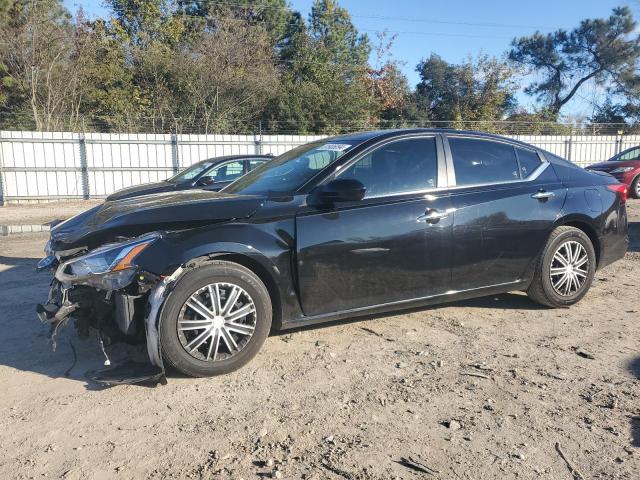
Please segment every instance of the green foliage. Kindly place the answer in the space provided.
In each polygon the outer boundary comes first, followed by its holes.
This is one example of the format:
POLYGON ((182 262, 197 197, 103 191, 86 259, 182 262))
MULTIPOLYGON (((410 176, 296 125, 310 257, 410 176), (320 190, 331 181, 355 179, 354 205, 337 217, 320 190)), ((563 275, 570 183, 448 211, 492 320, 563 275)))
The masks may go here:
POLYGON ((608 19, 584 20, 576 29, 514 40, 509 60, 537 78, 525 89, 539 101, 541 109, 534 113, 516 109, 514 96, 518 71, 514 65, 485 55, 454 65, 433 54, 417 66, 421 82, 411 90, 399 64, 390 54, 394 38, 379 33, 377 47, 354 27, 349 12, 334 0, 314 0, 308 20, 292 9, 287 0, 103 0, 110 13, 106 17, 87 21, 81 9, 72 17, 59 0, 0 0, 0 128, 49 130, 92 129, 103 131, 228 133, 251 132, 332 133, 380 127, 423 126, 469 127, 507 133, 502 121, 506 119, 528 127, 530 132, 560 132, 564 127, 557 123, 561 109, 589 81, 605 91, 607 99, 593 114, 591 121, 640 121, 640 42, 630 10, 618 7, 608 19))
POLYGON ((638 78, 638 61, 640 57, 640 38, 635 31, 637 25, 628 6, 614 9, 611 16, 606 19, 593 19, 583 20, 578 27, 571 31, 560 30, 545 35, 538 32, 531 36, 514 39, 509 56, 510 60, 527 68, 529 72, 538 74, 540 79, 531 83, 524 91, 533 95, 557 116, 563 106, 572 99, 587 82, 621 92, 625 91, 625 85, 638 78))
POLYGON ((303 132, 335 133, 343 129, 361 129, 368 126, 374 107, 366 85, 370 47, 367 37, 358 35, 347 11, 339 6, 332 0, 316 0, 312 8, 307 27, 302 20, 298 20, 283 51, 282 81, 278 96, 272 101, 264 115, 265 127, 271 130, 291 130, 303 132))
POLYGON ((416 99, 418 107, 430 121, 451 121, 454 128, 462 128, 465 122, 477 122, 481 127, 485 121, 489 126, 493 121, 502 119, 513 109, 515 102, 513 95, 516 89, 513 80, 513 70, 503 62, 483 55, 475 60, 471 59, 460 65, 450 64, 437 55, 433 53, 429 58, 421 62, 417 67, 421 80, 416 89, 416 99))
POLYGON ((66 114, 72 117, 76 111, 79 88, 74 77, 69 77, 65 70, 78 68, 77 45, 73 36, 73 27, 68 13, 57 0, 41 0, 37 2, 26 0, 11 0, 0 3, 0 59, 2 59, 0 70, 2 77, 0 95, 0 108, 13 114, 6 127, 21 128, 54 129, 59 126, 59 115, 66 114))

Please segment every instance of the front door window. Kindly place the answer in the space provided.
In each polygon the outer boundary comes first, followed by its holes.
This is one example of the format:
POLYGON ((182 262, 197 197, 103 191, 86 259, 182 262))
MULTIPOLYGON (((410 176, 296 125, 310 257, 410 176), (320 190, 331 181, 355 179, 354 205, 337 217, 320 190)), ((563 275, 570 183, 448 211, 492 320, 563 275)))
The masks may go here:
POLYGON ((366 155, 338 176, 342 178, 356 179, 361 182, 366 188, 365 198, 377 197, 431 189, 437 187, 437 155, 435 138, 414 138, 398 141, 387 144, 366 155))

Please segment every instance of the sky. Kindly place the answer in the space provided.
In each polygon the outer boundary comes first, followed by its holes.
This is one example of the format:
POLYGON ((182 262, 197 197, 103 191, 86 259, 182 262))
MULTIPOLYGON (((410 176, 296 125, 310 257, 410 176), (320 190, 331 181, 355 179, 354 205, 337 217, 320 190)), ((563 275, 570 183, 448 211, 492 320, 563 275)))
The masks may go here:
MULTIPOLYGON (((448 62, 457 63, 481 53, 499 57, 504 55, 514 37, 529 35, 536 31, 549 32, 560 28, 569 30, 577 26, 582 19, 608 17, 615 6, 629 5, 640 20, 640 0, 539 0, 532 2, 519 0, 339 0, 339 4, 349 10, 354 24, 361 33, 366 33, 374 43, 377 32, 388 31, 389 35, 397 34, 392 52, 393 56, 402 62, 402 68, 413 87, 420 79, 415 69, 420 60, 435 52, 448 62)), ((593 104, 600 92, 591 86, 581 92, 581 96, 567 106, 566 113, 591 114, 593 104)), ((106 14, 102 0, 64 0, 64 4, 73 12, 80 6, 91 16, 106 14)), ((291 6, 307 18, 314 0, 289 0, 291 6)), ((518 96, 519 103, 527 107, 533 106, 533 100, 521 92, 518 96)))

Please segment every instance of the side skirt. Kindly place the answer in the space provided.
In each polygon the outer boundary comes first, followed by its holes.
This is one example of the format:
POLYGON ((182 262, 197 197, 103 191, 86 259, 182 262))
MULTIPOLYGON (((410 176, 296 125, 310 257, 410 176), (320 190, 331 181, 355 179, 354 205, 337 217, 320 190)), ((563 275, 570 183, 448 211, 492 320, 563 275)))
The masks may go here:
POLYGON ((398 311, 413 308, 441 304, 513 291, 526 289, 530 283, 525 280, 520 279, 515 281, 478 288, 459 291, 449 291, 445 293, 436 295, 411 299, 364 307, 300 318, 283 322, 282 327, 283 330, 296 328, 311 325, 374 314, 398 311))

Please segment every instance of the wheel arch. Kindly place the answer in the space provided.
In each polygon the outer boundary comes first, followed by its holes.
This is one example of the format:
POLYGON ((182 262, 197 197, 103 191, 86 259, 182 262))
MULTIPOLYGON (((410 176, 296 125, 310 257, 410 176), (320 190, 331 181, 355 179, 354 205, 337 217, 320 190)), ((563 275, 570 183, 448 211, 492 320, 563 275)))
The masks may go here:
POLYGON ((281 294, 275 276, 277 273, 277 267, 270 262, 266 257, 259 258, 258 252, 254 249, 251 254, 247 254, 245 245, 240 249, 234 249, 228 247, 211 252, 191 259, 185 263, 185 268, 194 268, 205 265, 213 261, 218 260, 226 261, 238 264, 248 269, 260 278, 267 289, 272 302, 272 327, 278 329, 282 327, 282 309, 281 294))
POLYGON ((579 215, 580 216, 571 216, 565 217, 556 222, 555 227, 564 226, 574 227, 580 230, 588 236, 594 248, 596 256, 596 266, 598 266, 600 262, 601 252, 601 244, 596 229, 593 224, 592 220, 588 217, 579 215))
POLYGON ((640 194, 637 194, 634 188, 634 184, 636 185, 640 185, 640 173, 638 173, 631 181, 629 184, 629 196, 632 197, 636 196, 635 197, 640 199, 640 194))

